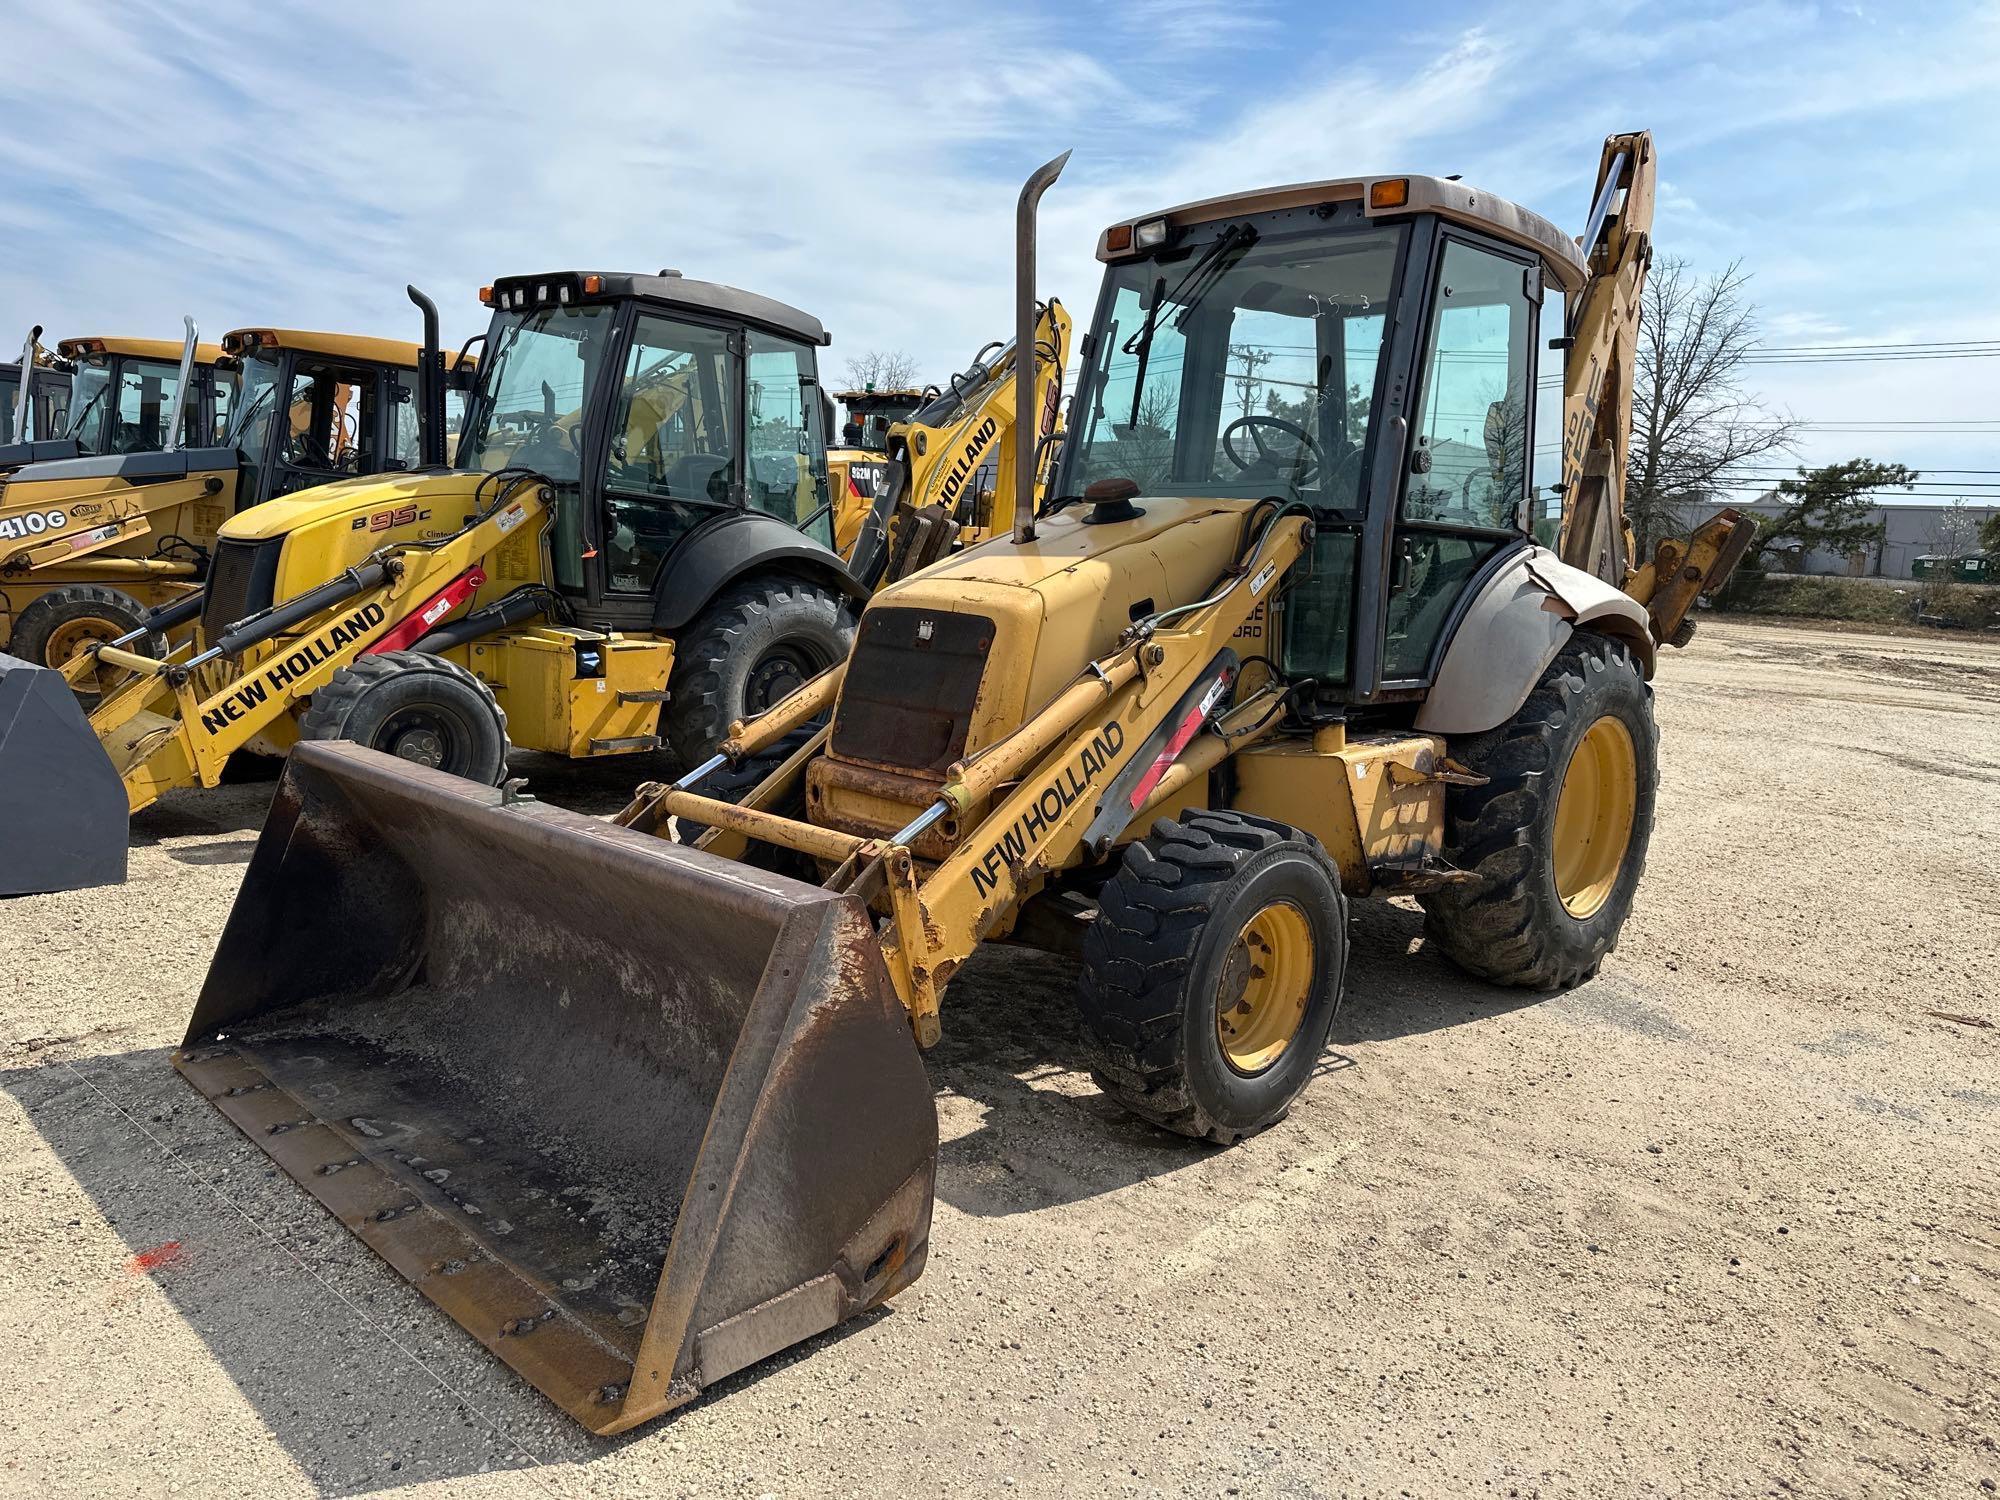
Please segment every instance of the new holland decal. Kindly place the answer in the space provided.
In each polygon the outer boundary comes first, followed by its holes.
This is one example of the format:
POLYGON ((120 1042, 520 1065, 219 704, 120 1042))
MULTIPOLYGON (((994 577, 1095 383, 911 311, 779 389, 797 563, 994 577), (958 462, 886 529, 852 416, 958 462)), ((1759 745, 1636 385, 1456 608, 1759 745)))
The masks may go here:
POLYGON ((304 678, 381 624, 387 614, 381 602, 372 602, 357 609, 283 657, 273 660, 201 711, 201 725, 206 732, 216 734, 272 700, 277 691, 304 678))
POLYGON ((1095 732, 1076 758, 1064 767, 1042 788, 1032 803, 995 839, 971 871, 975 892, 983 896, 997 890, 1002 871, 1018 865, 1038 846, 1048 831, 1068 810, 1079 803, 1107 766, 1113 764, 1125 741, 1125 727, 1114 719, 1095 732))
POLYGON ((939 493, 939 501, 948 508, 955 502, 966 481, 977 471, 983 454, 998 432, 997 418, 988 415, 971 435, 942 482, 939 493))

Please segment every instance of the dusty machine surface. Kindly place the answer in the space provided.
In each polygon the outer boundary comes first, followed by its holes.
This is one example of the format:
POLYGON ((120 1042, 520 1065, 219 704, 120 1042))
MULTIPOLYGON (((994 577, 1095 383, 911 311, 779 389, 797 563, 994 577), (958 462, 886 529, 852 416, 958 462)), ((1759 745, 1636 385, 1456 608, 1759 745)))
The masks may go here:
MULTIPOLYGON (((408 342, 299 330, 247 329, 230 332, 219 346, 201 343, 190 319, 185 340, 167 359, 165 345, 135 340, 66 340, 59 346, 75 374, 68 435, 7 476, 0 488, 0 645, 17 657, 54 670, 96 645, 121 641, 164 653, 170 627, 142 628, 151 613, 185 600, 208 576, 222 525, 234 512, 273 497, 336 479, 409 467, 417 461, 415 392, 420 348, 408 342)), ((119 674, 93 671, 74 680, 79 693, 92 702, 119 674)))
MULTIPOLYGON (((846 658, 731 734, 675 786, 646 785, 610 826, 450 781, 357 747, 305 745, 293 756, 177 1064, 208 1098, 437 1304, 594 1431, 622 1430, 689 1398, 721 1374, 873 1305, 913 1278, 926 1237, 936 1122, 918 1051, 940 1038, 948 984, 979 943, 1004 937, 1076 953, 1098 1086, 1141 1117, 1222 1144, 1276 1123, 1313 1076, 1344 980, 1348 899, 1414 891, 1428 906, 1433 939, 1473 971, 1505 983, 1555 987, 1590 973, 1615 942, 1643 865, 1655 783, 1649 669, 1680 623, 1663 587, 1615 560, 1629 351, 1651 201, 1651 142, 1637 134, 1608 142, 1582 246, 1536 216, 1447 179, 1353 178, 1239 195, 1114 224, 1099 245, 1107 270, 1052 498, 1034 513, 1035 427, 1016 423, 1013 528, 876 593, 846 658), (1563 494, 1566 558, 1534 542, 1539 325, 1554 295, 1568 298, 1563 494), (514 1234, 553 1174, 630 1191, 659 1221, 611 1246, 612 1221, 514 1234), (646 1243, 652 1255, 619 1263, 638 1336, 614 1337, 593 1297, 606 1267, 646 1243), (710 777, 795 744, 739 803, 701 794, 710 777)), ((1022 190, 1016 347, 1034 341, 1034 211, 1060 160, 1022 190)), ((1685 544, 1695 583, 1720 583, 1734 518, 1685 544)))
MULTIPOLYGON (((469 349, 418 393, 423 452, 396 474, 320 483, 240 512, 220 527, 207 586, 117 640, 88 647, 64 669, 79 685, 98 672, 128 674, 93 710, 92 727, 139 809, 170 787, 218 784, 231 755, 282 755, 300 739, 348 739, 490 785, 500 780, 511 745, 579 758, 673 749, 688 761, 702 758, 736 718, 761 711, 845 655, 864 586, 831 550, 824 439, 827 410, 815 373, 825 331, 812 316, 750 292, 681 277, 565 272, 505 279, 484 292, 494 314, 473 376, 469 349), (449 386, 470 384, 462 430, 449 448, 442 399, 449 386), (143 651, 142 638, 191 621, 199 638, 186 649, 143 651)), ((287 444, 286 424, 246 381, 243 427, 287 444)), ((428 362, 441 369, 434 307, 426 306, 428 362)))

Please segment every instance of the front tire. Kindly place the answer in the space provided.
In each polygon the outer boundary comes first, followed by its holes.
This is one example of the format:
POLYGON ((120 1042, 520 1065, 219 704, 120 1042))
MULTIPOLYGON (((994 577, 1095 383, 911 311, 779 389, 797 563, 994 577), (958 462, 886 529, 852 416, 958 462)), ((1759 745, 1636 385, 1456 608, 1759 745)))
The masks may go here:
POLYGON ((665 718, 668 743, 683 766, 692 768, 710 756, 733 722, 762 713, 799 686, 848 655, 855 629, 844 600, 828 588, 797 578, 767 577, 749 580, 726 590, 677 642, 665 718))
POLYGON ((1562 988, 1589 979, 1616 944, 1645 864, 1654 812, 1659 760, 1651 691, 1627 646, 1603 636, 1579 631, 1560 651, 1524 704, 1505 725, 1450 748, 1454 757, 1489 779, 1484 786, 1452 788, 1447 808, 1445 858, 1476 878, 1419 896, 1426 912, 1426 936, 1464 970, 1497 983, 1540 989, 1562 988))
POLYGON ((491 786, 504 775, 508 746, 504 715, 490 687, 469 671, 442 657, 406 651, 369 654, 340 670, 314 697, 299 723, 300 739, 327 740, 344 739, 435 769, 491 786))
POLYGON ((1093 1075, 1101 1089, 1133 1114, 1179 1134, 1229 1145, 1280 1120, 1311 1079, 1338 1007, 1346 957, 1345 907, 1337 869, 1315 838, 1286 826, 1229 812, 1193 811, 1176 820, 1160 819, 1144 839, 1132 844, 1100 895, 1099 914, 1085 931, 1078 1003, 1094 1043, 1093 1075))
MULTIPOLYGON (((22 608, 6 647, 8 653, 37 665, 57 669, 93 643, 107 643, 139 628, 147 611, 139 601, 118 590, 92 584, 72 584, 55 587, 22 608)), ((88 711, 123 673, 98 663, 94 687, 77 686, 76 694, 88 711)), ((155 633, 133 643, 139 654, 163 658, 168 647, 164 637, 155 633)))

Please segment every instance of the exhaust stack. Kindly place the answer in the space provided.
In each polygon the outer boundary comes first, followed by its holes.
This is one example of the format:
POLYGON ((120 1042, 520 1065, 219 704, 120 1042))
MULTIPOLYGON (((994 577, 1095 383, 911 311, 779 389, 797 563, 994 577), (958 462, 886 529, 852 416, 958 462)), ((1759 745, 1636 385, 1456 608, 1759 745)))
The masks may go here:
POLYGON ((197 326, 192 317, 184 315, 185 334, 175 396, 163 441, 163 451, 174 452, 182 446, 182 427, 191 392, 191 383, 198 338, 197 326))
POLYGON ((1016 416, 1013 436, 1015 503, 1014 539, 1017 544, 1033 541, 1036 535, 1034 492, 1039 442, 1039 425, 1034 418, 1037 367, 1036 348, 1036 225, 1039 200, 1060 175, 1071 153, 1067 150, 1032 173, 1021 190, 1017 206, 1015 258, 1016 262, 1014 367, 1016 416))

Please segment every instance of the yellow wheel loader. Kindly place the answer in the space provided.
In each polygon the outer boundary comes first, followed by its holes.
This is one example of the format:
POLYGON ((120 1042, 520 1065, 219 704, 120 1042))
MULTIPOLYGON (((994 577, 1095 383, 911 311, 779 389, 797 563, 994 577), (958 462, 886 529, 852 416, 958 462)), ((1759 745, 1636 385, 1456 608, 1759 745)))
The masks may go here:
MULTIPOLYGON (((1619 936, 1648 847, 1657 763, 1649 675, 1694 591, 1721 583, 1742 522, 1725 516, 1647 570, 1617 563, 1631 349, 1651 208, 1653 150, 1643 133, 1611 140, 1582 242, 1516 206, 1447 178, 1354 177, 1241 193, 1112 224, 1098 244, 1106 270, 1051 500, 1033 512, 1034 430, 1016 425, 1013 529, 878 591, 845 660, 749 722, 674 786, 646 785, 611 826, 342 744, 294 752, 176 1061, 191 1083, 394 1268, 584 1425, 614 1433, 685 1402, 729 1373, 891 1298, 921 1271, 928 1245, 937 1122, 919 1056, 940 1034, 947 987, 982 942, 1009 937, 1073 952, 1098 1085, 1143 1118, 1224 1144, 1276 1123, 1310 1080, 1342 992, 1349 900, 1408 891, 1426 903, 1432 938, 1475 972, 1518 985, 1564 985, 1591 973, 1619 936), (1561 549, 1539 546, 1532 455, 1542 440, 1562 444, 1561 549), (702 794, 712 777, 831 717, 738 803, 702 794), (1565 404, 1535 411, 1543 370, 1565 404)), ((1019 205, 1017 339, 1032 341, 1034 207, 1061 161, 1032 176, 1019 205)))
MULTIPOLYGON (((130 677, 96 706, 91 722, 136 811, 173 787, 217 784, 233 754, 283 755, 299 739, 349 739, 489 784, 500 778, 510 746, 578 757, 674 750, 701 759, 736 719, 764 709, 845 656, 863 585, 830 549, 824 437, 827 408, 814 373, 826 332, 812 316, 750 292, 680 277, 570 272, 505 279, 483 293, 494 310, 452 465, 445 462, 442 412, 424 409, 424 466, 414 471, 321 484, 240 512, 220 527, 205 588, 140 622, 126 639, 91 646, 63 669, 74 683, 111 670, 130 677), (193 622, 198 640, 187 649, 145 655, 136 642, 193 622)), ((427 362, 437 367, 435 310, 427 307, 427 362)), ((268 408, 246 382, 245 424, 268 408)))
MULTIPOLYGON (((45 456, 14 471, 0 486, 0 649, 37 666, 58 669, 93 645, 119 640, 165 651, 162 627, 140 630, 150 612, 183 600, 206 579, 222 523, 236 510, 330 479, 411 467, 417 460, 415 393, 420 347, 408 342, 294 330, 248 329, 227 333, 220 346, 200 344, 190 319, 186 339, 170 363, 147 341, 65 340, 59 347, 75 366, 72 419, 62 458, 45 456), (240 401, 221 437, 211 438, 214 421, 240 393, 240 401)), ((92 702, 113 676, 91 672, 73 683, 92 702)))

